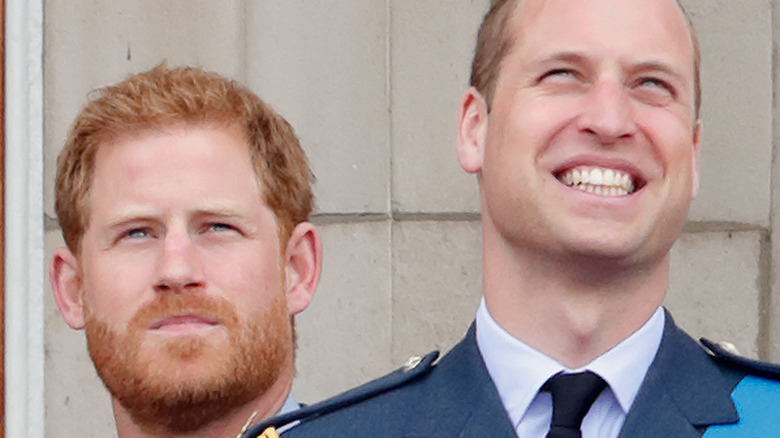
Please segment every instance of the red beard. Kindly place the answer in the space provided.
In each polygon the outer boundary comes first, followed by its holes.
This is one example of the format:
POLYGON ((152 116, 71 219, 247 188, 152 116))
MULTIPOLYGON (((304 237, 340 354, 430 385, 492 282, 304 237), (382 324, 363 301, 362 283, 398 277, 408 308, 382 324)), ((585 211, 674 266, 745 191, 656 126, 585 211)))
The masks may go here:
POLYGON ((160 429, 179 434, 195 431, 245 405, 261 395, 276 381, 286 359, 293 354, 293 330, 283 297, 274 299, 267 310, 248 316, 248 321, 242 321, 232 304, 223 299, 205 296, 198 292, 175 294, 160 294, 157 300, 141 308, 133 317, 124 331, 111 330, 106 322, 93 317, 85 306, 87 340, 90 354, 99 375, 110 392, 128 412, 135 423, 148 430, 160 429), (156 321, 172 314, 201 314, 218 320, 226 330, 229 339, 214 341, 213 336, 179 336, 170 340, 152 339, 146 329, 156 321))

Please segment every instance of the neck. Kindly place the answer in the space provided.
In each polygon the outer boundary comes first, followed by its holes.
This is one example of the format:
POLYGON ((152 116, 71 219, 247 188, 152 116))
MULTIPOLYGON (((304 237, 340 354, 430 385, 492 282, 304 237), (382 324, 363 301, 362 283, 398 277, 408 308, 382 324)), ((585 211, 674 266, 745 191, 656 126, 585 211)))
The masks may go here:
POLYGON ((175 433, 155 425, 142 425, 135 422, 130 414, 116 399, 112 399, 118 435, 119 438, 155 438, 159 437, 174 438, 192 438, 233 437, 238 435, 252 415, 256 412, 252 423, 256 423, 277 413, 282 407, 290 392, 294 372, 291 358, 286 363, 280 375, 272 386, 257 398, 243 406, 239 407, 226 416, 217 419, 198 430, 185 433, 175 433))
POLYGON ((630 265, 614 259, 599 260, 593 257, 568 257, 564 259, 542 255, 537 251, 528 251, 491 246, 490 238, 483 235, 483 291, 491 316, 511 335, 567 367, 574 369, 586 365, 628 337, 642 326, 661 304, 668 284, 668 254, 655 262, 642 265, 630 265))

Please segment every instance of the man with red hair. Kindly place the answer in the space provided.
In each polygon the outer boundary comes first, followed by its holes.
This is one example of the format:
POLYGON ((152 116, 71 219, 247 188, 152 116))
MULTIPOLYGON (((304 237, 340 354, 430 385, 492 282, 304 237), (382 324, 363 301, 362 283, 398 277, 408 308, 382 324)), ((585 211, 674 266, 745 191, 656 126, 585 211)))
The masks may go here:
POLYGON ((78 115, 58 162, 56 182, 56 211, 67 246, 55 251, 50 264, 50 276, 57 305, 68 326, 86 331, 87 342, 96 370, 111 394, 119 437, 233 437, 254 421, 298 408, 290 393, 294 372, 294 316, 306 308, 314 294, 321 268, 321 244, 317 231, 308 221, 313 205, 312 176, 305 156, 290 125, 248 89, 224 77, 195 68, 158 67, 99 90, 78 115))

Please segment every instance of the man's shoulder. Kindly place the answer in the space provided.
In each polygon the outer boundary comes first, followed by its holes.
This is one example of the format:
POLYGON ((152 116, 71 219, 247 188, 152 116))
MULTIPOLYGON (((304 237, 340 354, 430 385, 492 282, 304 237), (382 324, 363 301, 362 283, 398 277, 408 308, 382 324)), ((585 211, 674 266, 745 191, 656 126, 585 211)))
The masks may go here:
MULTIPOLYGON (((270 419, 251 429, 246 433, 245 438, 263 437, 262 432, 271 427, 281 431, 296 429, 292 436, 297 436, 307 423, 325 417, 329 419, 325 424, 333 428, 363 429, 368 430, 385 415, 391 415, 396 418, 405 415, 406 410, 414 410, 418 395, 426 391, 418 386, 430 384, 428 378, 436 366, 439 352, 435 351, 423 356, 413 356, 400 368, 382 377, 315 404, 307 406, 294 412, 270 419)), ((321 422, 317 422, 319 427, 313 436, 321 435, 321 422)), ((301 436, 309 436, 304 432, 301 436)))
POLYGON ((719 367, 728 373, 738 375, 731 394, 739 419, 736 423, 710 427, 704 436, 708 438, 727 437, 734 438, 760 436, 772 436, 780 427, 780 409, 776 409, 780 402, 780 365, 748 358, 739 355, 729 343, 715 343, 701 338, 701 343, 719 367))
POLYGON ((438 352, 410 359, 405 366, 386 376, 290 415, 274 418, 254 429, 256 434, 271 425, 282 431, 294 424, 283 436, 292 438, 332 436, 359 437, 367 436, 382 437, 409 437, 446 438, 463 433, 472 436, 514 436, 514 431, 495 387, 486 369, 475 340, 475 331, 473 325, 467 332, 465 338, 438 361, 438 352))
POLYGON ((780 365, 772 363, 749 358, 740 355, 736 349, 732 344, 725 342, 718 343, 702 338, 700 342, 707 352, 717 364, 721 367, 748 377, 761 378, 766 380, 774 385, 780 383, 780 365))

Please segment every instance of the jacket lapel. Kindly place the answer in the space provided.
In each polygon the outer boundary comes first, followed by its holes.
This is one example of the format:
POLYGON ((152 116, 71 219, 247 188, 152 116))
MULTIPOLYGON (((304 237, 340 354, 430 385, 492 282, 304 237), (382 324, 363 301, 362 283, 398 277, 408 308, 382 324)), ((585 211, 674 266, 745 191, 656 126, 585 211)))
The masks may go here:
POLYGON ((491 402, 481 402, 473 407, 474 408, 469 418, 464 425, 459 434, 454 435, 459 438, 518 438, 512 426, 502 405, 499 403, 498 410, 491 402))
POLYGON ((667 311, 663 338, 657 354, 649 369, 619 436, 623 438, 653 438, 662 437, 689 438, 700 437, 704 429, 710 425, 734 423, 739 419, 730 394, 739 379, 723 374, 699 345, 679 329, 678 329, 667 311))
POLYGON ((455 423, 461 425, 448 436, 463 438, 481 438, 485 437, 498 438, 517 438, 514 429, 504 408, 494 384, 487 371, 477 345, 475 334, 475 324, 471 325, 465 337, 437 366, 442 372, 439 376, 453 386, 449 394, 452 398, 444 403, 449 402, 457 406, 457 415, 464 420, 455 423))

